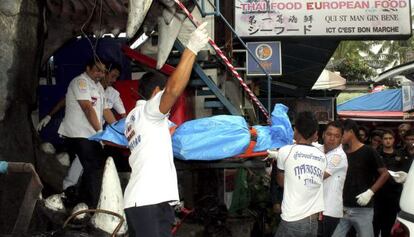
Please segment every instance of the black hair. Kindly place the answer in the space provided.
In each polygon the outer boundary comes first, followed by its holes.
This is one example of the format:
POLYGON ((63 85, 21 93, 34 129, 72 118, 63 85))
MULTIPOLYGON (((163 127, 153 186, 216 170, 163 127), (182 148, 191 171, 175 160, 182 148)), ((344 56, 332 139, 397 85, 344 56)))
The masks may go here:
POLYGON ((87 60, 86 67, 92 68, 96 63, 97 62, 94 57, 90 59, 89 60, 88 62, 87 60))
POLYGON ((112 63, 107 63, 106 66, 108 70, 108 72, 109 72, 115 69, 119 71, 120 75, 122 73, 122 69, 121 65, 115 62, 110 62, 112 63))
POLYGON ((363 126, 359 126, 358 132, 359 131, 361 130, 364 131, 366 136, 369 134, 369 129, 367 127, 363 126))
POLYGON ((156 87, 158 87, 162 90, 163 90, 165 86, 167 81, 167 77, 164 75, 160 73, 152 72, 148 72, 143 75, 139 81, 138 91, 143 98, 147 100, 150 99, 151 95, 156 87))
POLYGON ((346 119, 343 123, 343 125, 344 131, 348 131, 352 130, 356 138, 359 138, 359 128, 357 124, 354 120, 350 119, 346 119))
POLYGON ((107 64, 99 58, 101 57, 99 56, 94 56, 88 60, 85 67, 89 67, 91 70, 95 65, 99 66, 96 64, 101 63, 107 67, 107 64))
POLYGON ((372 131, 370 135, 370 138, 373 138, 374 136, 378 136, 382 138, 383 134, 383 130, 376 129, 372 131))
POLYGON ((404 135, 404 139, 408 136, 414 136, 414 129, 411 129, 407 131, 404 135))
POLYGON ((388 134, 392 135, 393 138, 395 138, 395 134, 392 130, 388 129, 384 129, 382 135, 382 139, 384 136, 384 135, 388 134))
POLYGON ((318 131, 319 124, 313 112, 308 111, 305 111, 298 113, 295 120, 295 128, 299 134, 301 134, 304 139, 308 139, 318 131))
POLYGON ((337 120, 329 122, 326 126, 326 128, 327 130, 329 126, 330 126, 340 129, 342 136, 344 131, 344 130, 343 126, 341 122, 337 120))

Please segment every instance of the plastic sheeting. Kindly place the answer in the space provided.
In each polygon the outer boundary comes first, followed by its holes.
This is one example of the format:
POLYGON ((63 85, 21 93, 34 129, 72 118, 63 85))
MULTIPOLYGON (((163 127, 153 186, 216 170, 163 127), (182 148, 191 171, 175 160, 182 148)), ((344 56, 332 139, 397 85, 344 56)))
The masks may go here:
POLYGON ((276 104, 272 112, 271 117, 271 126, 264 126, 256 125, 258 126, 253 126, 256 130, 258 135, 257 140, 256 146, 254 148, 253 152, 264 151, 271 148, 279 148, 285 145, 292 144, 293 142, 293 132, 291 124, 287 113, 289 108, 282 104, 276 104))
POLYGON ((401 89, 390 89, 379 92, 367 94, 353 99, 343 103, 337 106, 338 112, 343 111, 402 111, 402 94, 401 89))
POLYGON ((89 140, 100 141, 108 141, 118 145, 127 147, 128 143, 127 139, 124 134, 125 128, 125 119, 122 119, 110 125, 107 125, 106 127, 103 131, 96 134, 90 137, 89 140))
POLYGON ((172 138, 174 156, 179 159, 186 160, 218 160, 234 156, 243 153, 250 143, 250 134, 248 126, 244 118, 240 116, 224 115, 216 116, 198 119, 186 122, 178 127, 172 138))
MULTIPOLYGON (((239 116, 225 115, 221 115, 188 121, 179 126, 172 137, 173 151, 176 158, 184 160, 218 160, 234 156, 245 153, 245 152, 251 141, 251 136, 248 124, 243 117, 239 116)), ((253 126, 257 131, 257 140, 253 152, 264 151, 271 148, 279 148, 285 145, 292 144, 293 140, 293 132, 290 121, 287 114, 288 108, 282 104, 276 104, 271 115, 271 126, 253 126)), ((89 138, 96 141, 107 141, 118 145, 128 147, 128 142, 124 135, 125 123, 125 118, 109 126, 107 126, 105 130, 89 138)), ((175 126, 172 122, 169 126, 175 126)))

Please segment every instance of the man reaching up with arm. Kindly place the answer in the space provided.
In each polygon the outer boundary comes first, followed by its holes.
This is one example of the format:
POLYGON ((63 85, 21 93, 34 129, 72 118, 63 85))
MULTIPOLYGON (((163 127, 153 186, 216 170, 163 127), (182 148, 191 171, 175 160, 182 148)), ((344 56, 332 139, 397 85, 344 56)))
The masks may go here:
POLYGON ((179 201, 177 178, 173 157, 171 138, 169 131, 168 118, 170 110, 184 90, 188 83, 194 62, 197 54, 208 42, 208 36, 205 28, 207 23, 203 23, 191 35, 187 47, 184 51, 177 67, 168 80, 160 74, 148 73, 141 78, 139 85, 140 94, 147 100, 138 100, 136 106, 126 117, 126 127, 125 134, 128 139, 130 152, 129 162, 132 170, 130 179, 124 194, 124 205, 130 237, 141 236, 149 237, 166 236, 171 236, 171 228, 174 221, 174 213, 170 203, 179 201))

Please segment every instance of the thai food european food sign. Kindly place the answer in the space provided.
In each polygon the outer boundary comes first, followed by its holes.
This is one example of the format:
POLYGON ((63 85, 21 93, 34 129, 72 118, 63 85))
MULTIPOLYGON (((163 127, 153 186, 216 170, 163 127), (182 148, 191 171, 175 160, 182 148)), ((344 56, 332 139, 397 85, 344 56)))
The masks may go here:
POLYGON ((242 37, 275 36, 330 36, 356 38, 364 36, 373 36, 373 38, 384 36, 390 37, 395 36, 407 36, 411 34, 410 0, 295 0, 235 0, 235 28, 237 33, 242 37))

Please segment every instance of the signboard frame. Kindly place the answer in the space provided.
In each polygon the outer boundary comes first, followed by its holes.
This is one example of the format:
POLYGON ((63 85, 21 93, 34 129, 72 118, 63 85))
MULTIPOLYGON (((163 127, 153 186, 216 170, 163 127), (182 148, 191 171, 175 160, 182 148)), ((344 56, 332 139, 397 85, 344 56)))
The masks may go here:
MULTIPOLYGON (((281 41, 258 41, 256 42, 247 42, 246 44, 247 48, 251 51, 268 74, 274 76, 278 76, 282 75, 281 41)), ((246 76, 262 76, 266 75, 254 59, 252 55, 246 50, 246 76)))
POLYGON ((234 18, 235 31, 241 37, 251 38, 257 37, 331 37, 349 39, 401 39, 411 37, 411 4, 410 0, 350 0, 345 1, 337 0, 323 0, 319 1, 309 0, 298 0, 294 1, 290 0, 260 0, 251 2, 248 0, 236 0, 233 2, 235 7, 234 18), (390 8, 391 3, 396 3, 397 8, 390 8), (282 9, 287 7, 289 3, 290 9, 282 9), (326 9, 326 7, 332 7, 336 9, 326 9))

